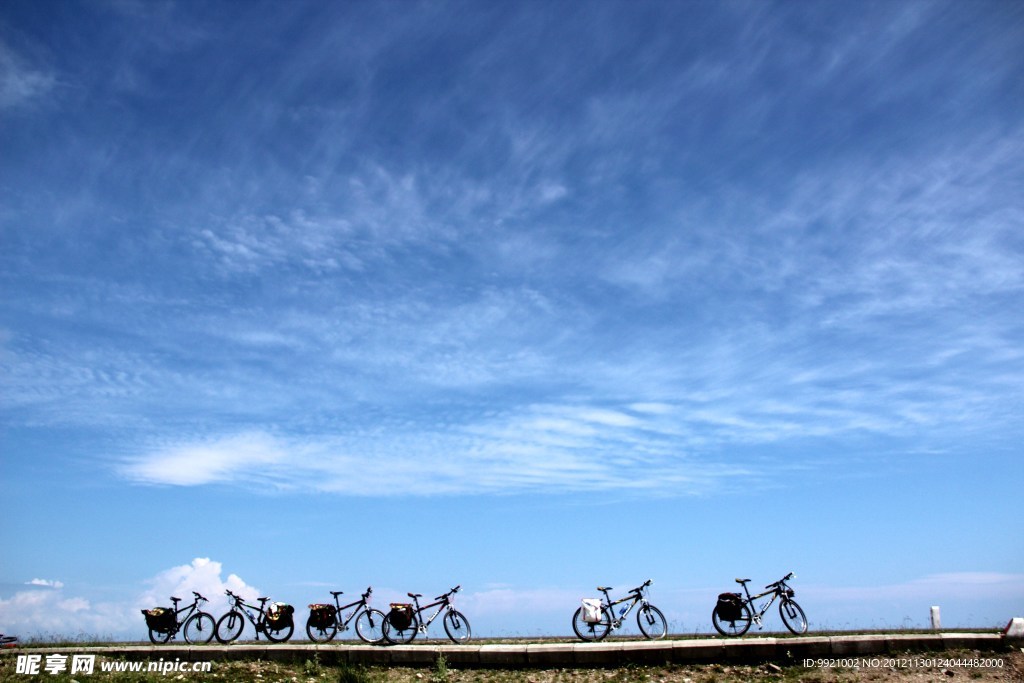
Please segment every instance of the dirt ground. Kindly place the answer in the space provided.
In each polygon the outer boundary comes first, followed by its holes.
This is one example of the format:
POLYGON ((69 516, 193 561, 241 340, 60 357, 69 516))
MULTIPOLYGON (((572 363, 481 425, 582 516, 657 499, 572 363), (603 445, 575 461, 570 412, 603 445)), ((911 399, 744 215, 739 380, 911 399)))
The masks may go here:
POLYGON ((136 683, 209 681, 251 683, 725 683, 738 682, 761 683, 921 683, 935 682, 1024 683, 1024 649, 1016 647, 1002 652, 958 651, 853 657, 830 661, 815 661, 785 667, 774 664, 744 665, 711 664, 707 665, 629 666, 611 669, 490 670, 486 669, 455 669, 440 659, 433 667, 419 669, 322 666, 313 661, 291 664, 272 662, 213 662, 209 673, 173 672, 162 675, 158 673, 107 673, 97 670, 93 674, 72 676, 65 673, 50 675, 45 672, 29 675, 15 672, 15 658, 8 652, 0 661, 0 682, 58 681, 136 683))

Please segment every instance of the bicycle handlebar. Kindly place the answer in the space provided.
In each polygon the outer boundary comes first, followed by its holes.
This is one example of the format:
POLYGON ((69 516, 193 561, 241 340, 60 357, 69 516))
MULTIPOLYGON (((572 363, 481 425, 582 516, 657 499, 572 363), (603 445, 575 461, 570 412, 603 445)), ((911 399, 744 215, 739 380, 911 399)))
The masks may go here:
POLYGON ((795 572, 791 572, 778 581, 765 586, 766 589, 771 589, 780 586, 792 578, 795 578, 795 572))
POLYGON ((461 585, 457 585, 449 591, 444 594, 440 596, 437 596, 433 599, 438 600, 442 600, 446 598, 451 595, 453 595, 461 590, 461 585))

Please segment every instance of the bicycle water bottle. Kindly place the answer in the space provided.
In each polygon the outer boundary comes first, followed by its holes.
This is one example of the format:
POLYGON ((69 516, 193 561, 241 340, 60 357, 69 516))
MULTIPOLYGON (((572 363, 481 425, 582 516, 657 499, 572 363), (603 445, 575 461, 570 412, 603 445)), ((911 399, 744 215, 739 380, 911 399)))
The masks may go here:
POLYGON ((625 613, 628 607, 624 606, 620 608, 619 616, 622 617, 625 613))

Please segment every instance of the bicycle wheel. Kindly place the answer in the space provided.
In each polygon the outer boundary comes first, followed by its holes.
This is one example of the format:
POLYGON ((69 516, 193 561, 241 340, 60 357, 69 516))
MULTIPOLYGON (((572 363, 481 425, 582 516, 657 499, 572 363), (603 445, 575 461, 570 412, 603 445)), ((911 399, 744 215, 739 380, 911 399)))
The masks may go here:
POLYGON ((337 635, 337 623, 333 617, 328 624, 324 624, 314 618, 312 613, 306 622, 306 632, 310 641, 317 642, 330 642, 337 635))
POLYGON ((471 636, 471 629, 468 621, 463 614, 453 609, 444 614, 443 622, 444 628, 449 638, 454 642, 458 644, 464 643, 470 640, 471 636))
POLYGON ((392 623, 390 612, 382 623, 382 632, 385 639, 392 644, 406 644, 411 642, 415 639, 418 629, 418 620, 416 615, 409 616, 409 623, 402 628, 396 628, 392 623))
POLYGON ((797 635, 805 633, 808 627, 807 620, 804 612, 800 606, 793 600, 789 599, 783 599, 779 606, 779 609, 782 619, 788 630, 797 635))
POLYGON ((355 623, 356 633, 360 639, 369 644, 378 644, 384 639, 383 626, 385 619, 385 615, 381 611, 374 609, 367 609, 358 616, 355 623))
POLYGON ((216 628, 215 620, 209 613, 201 612, 197 612, 186 621, 183 628, 183 634, 186 642, 192 644, 207 644, 213 639, 216 628))
POLYGON ((222 644, 227 644, 239 638, 244 628, 244 618, 242 614, 236 610, 232 610, 222 616, 216 625, 215 636, 218 642, 222 644))
POLYGON ((578 608, 574 614, 573 619, 573 628, 576 634, 581 640, 588 641, 599 641, 606 637, 611 627, 611 619, 608 610, 602 605, 599 622, 588 622, 583 617, 582 607, 578 608))
POLYGON ((153 628, 149 628, 149 638, 153 644, 163 644, 169 641, 173 631, 171 630, 158 630, 153 628))
POLYGON ((664 638, 667 634, 667 622, 662 612, 657 608, 652 605, 647 604, 642 606, 637 616, 637 622, 640 630, 646 638, 654 640, 664 638))
POLYGON ((264 633, 270 642, 285 642, 290 639, 293 634, 295 626, 293 618, 289 618, 285 624, 280 624, 276 627, 271 626, 269 622, 266 625, 264 633))
POLYGON ((743 604, 740 609, 740 613, 738 617, 734 619, 727 619, 723 618, 719 615, 718 606, 714 610, 712 616, 713 625, 718 632, 724 636, 733 637, 741 636, 749 630, 752 620, 751 614, 748 604, 743 604))

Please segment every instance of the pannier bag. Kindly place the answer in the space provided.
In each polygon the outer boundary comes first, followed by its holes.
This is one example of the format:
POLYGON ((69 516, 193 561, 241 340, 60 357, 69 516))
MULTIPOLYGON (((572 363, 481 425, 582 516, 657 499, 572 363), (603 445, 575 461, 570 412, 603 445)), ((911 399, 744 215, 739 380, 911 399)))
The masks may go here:
POLYGON ((741 595, 736 593, 723 593, 719 595, 716 610, 721 620, 726 621, 735 621, 741 618, 742 614, 743 599, 741 595))
POLYGON ((325 628, 335 623, 336 609, 334 605, 326 604, 310 604, 310 621, 315 628, 325 628))
POLYGON ((147 610, 140 610, 144 615, 148 628, 159 631, 169 631, 175 626, 175 611, 171 608, 157 607, 147 610))
POLYGON ((390 603, 391 609, 387 617, 392 627, 400 631, 409 628, 412 622, 413 612, 413 608, 411 604, 405 603, 390 603))
POLYGON ((267 614, 267 621, 269 626, 273 629, 279 629, 287 627, 292 621, 292 616, 294 612, 294 608, 290 604, 279 602, 275 602, 272 606, 270 610, 267 614))
POLYGON ((601 621, 601 603, 600 599, 582 599, 582 613, 584 621, 588 623, 597 623, 601 621))

